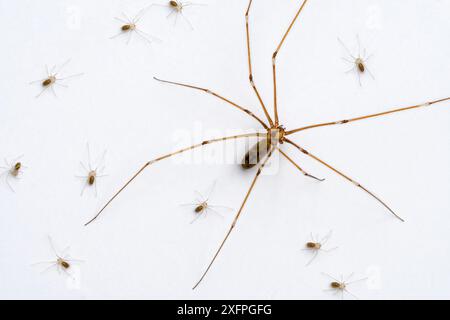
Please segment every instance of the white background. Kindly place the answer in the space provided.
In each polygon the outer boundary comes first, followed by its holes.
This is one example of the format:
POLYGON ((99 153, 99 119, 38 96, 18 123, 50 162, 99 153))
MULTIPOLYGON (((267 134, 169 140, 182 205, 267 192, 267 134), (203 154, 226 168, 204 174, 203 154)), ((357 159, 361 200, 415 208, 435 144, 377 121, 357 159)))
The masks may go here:
MULTIPOLYGON (((260 177, 236 228, 208 276, 196 291, 191 291, 226 232, 236 211, 208 215, 191 225, 193 210, 179 205, 194 200, 194 189, 205 193, 214 180, 219 181, 211 202, 238 209, 255 171, 243 172, 237 165, 196 161, 192 164, 166 160, 149 169, 90 227, 82 227, 111 195, 147 160, 203 139, 223 136, 231 130, 255 130, 258 122, 219 100, 200 92, 158 83, 151 78, 156 76, 208 87, 264 116, 248 82, 245 40, 245 0, 203 1, 209 5, 185 10, 185 14, 195 27, 192 32, 181 18, 174 27, 165 8, 153 7, 144 18, 139 27, 164 41, 150 46, 135 36, 127 46, 125 38, 109 39, 120 27, 113 18, 126 10, 131 16, 151 2, 147 1, 87 0, 0 1, 1 51, 0 112, 0 158, 24 154, 23 162, 27 167, 21 181, 10 180, 16 192, 12 193, 2 179, 0 186, 0 298, 187 298, 336 299, 325 290, 329 282, 323 271, 337 276, 356 272, 355 279, 370 275, 369 281, 356 284, 350 288, 360 299, 450 298, 450 197, 449 101, 423 109, 342 126, 322 128, 294 135, 293 139, 312 152, 344 171, 387 201, 407 222, 401 223, 365 193, 288 145, 282 148, 311 173, 327 179, 322 184, 306 178, 282 158, 278 172, 260 177), (78 161, 87 161, 86 142, 90 143, 94 159, 107 148, 106 177, 98 181, 98 198, 90 188, 80 197, 82 185, 74 176, 83 172, 78 161), (71 244, 71 257, 86 261, 75 267, 76 284, 54 270, 41 274, 44 267, 31 264, 54 258, 46 236, 51 235, 59 249, 71 244), (84 71, 84 76, 68 81, 69 89, 57 87, 57 99, 49 91, 36 100, 40 87, 27 83, 45 76, 45 65, 61 64, 71 57, 71 63, 62 71, 66 76, 84 71), (310 255, 301 250, 312 232, 324 234, 333 229, 330 246, 340 246, 330 254, 321 254, 310 266, 305 267, 310 255)), ((319 122, 337 120, 424 102, 449 96, 450 48, 450 0, 310 0, 278 56, 280 121, 289 129, 319 122), (374 54, 367 64, 376 79, 364 76, 360 87, 355 73, 345 74, 349 66, 340 58, 347 56, 337 40, 338 36, 354 51, 357 33, 368 52, 374 54)), ((255 0, 250 20, 256 82, 267 105, 272 106, 271 56, 301 1, 255 0)), ((205 155, 223 148, 209 145, 205 155)), ((243 145, 237 144, 236 154, 243 156, 243 145)))

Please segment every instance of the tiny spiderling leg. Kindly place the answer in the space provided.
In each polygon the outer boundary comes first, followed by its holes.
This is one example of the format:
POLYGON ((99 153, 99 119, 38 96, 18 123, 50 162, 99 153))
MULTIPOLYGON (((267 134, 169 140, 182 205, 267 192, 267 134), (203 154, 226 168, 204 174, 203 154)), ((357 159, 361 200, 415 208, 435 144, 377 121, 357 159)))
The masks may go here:
POLYGON ((292 130, 286 132, 286 135, 290 135, 298 132, 311 129, 320 127, 337 125, 344 124, 349 124, 347 123, 363 120, 377 117, 409 110, 426 107, 442 102, 450 100, 450 96, 442 99, 431 101, 424 103, 407 107, 399 108, 379 113, 372 114, 349 119, 329 122, 311 125, 299 128, 292 130))
POLYGON ((155 80, 160 82, 188 88, 205 92, 214 96, 232 105, 233 106, 249 115, 259 122, 265 129, 268 129, 268 127, 260 118, 255 115, 249 110, 240 106, 228 99, 208 89, 200 87, 182 83, 164 80, 154 77, 155 80))
POLYGON ((274 125, 272 120, 263 101, 257 88, 254 82, 253 72, 252 67, 251 50, 250 39, 249 18, 249 14, 252 4, 252 0, 250 0, 249 3, 247 10, 245 14, 246 26, 247 51, 248 57, 249 80, 249 81, 261 105, 265 115, 271 127, 274 125))

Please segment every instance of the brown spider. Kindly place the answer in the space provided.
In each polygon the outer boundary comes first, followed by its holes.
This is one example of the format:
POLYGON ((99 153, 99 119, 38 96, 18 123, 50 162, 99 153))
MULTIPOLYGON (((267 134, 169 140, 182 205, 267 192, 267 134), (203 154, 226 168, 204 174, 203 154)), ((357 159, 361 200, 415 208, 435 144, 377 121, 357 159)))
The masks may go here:
POLYGON ((212 95, 245 113, 259 122, 266 131, 265 133, 252 133, 225 137, 205 141, 162 156, 148 162, 120 189, 86 225, 92 223, 127 186, 148 167, 167 158, 207 145, 228 140, 240 139, 252 137, 262 138, 254 147, 249 150, 242 161, 242 166, 245 170, 260 164, 240 207, 227 233, 199 281, 194 285, 193 290, 198 286, 210 269, 234 228, 253 189, 259 176, 274 152, 278 152, 298 169, 304 175, 317 180, 322 181, 305 171, 288 156, 280 147, 285 144, 290 144, 307 156, 327 167, 370 195, 400 220, 404 221, 384 202, 361 184, 315 155, 306 150, 298 144, 291 140, 288 136, 302 131, 320 127, 344 124, 394 113, 433 105, 450 99, 450 97, 432 101, 412 106, 395 109, 379 113, 342 120, 311 125, 290 130, 286 130, 280 123, 278 111, 277 92, 277 71, 276 67, 277 57, 289 33, 308 1, 304 0, 287 29, 272 56, 274 102, 273 120, 260 95, 253 78, 249 29, 249 14, 253 0, 250 0, 245 14, 249 76, 250 83, 262 107, 267 123, 250 111, 215 92, 205 88, 183 83, 168 81, 154 78, 158 81, 197 90, 212 95))

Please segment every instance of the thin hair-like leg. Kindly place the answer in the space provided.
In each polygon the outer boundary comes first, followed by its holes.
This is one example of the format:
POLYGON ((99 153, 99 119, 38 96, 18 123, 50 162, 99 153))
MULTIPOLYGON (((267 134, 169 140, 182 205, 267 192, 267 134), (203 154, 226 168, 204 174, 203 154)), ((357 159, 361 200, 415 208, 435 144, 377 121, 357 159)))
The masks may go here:
POLYGON ((306 176, 314 179, 321 182, 325 180, 326 179, 321 179, 314 176, 310 174, 305 171, 293 160, 284 152, 281 149, 277 147, 275 147, 288 161, 292 164, 301 172, 306 176))
POLYGON ((249 110, 240 106, 228 99, 208 89, 191 85, 182 83, 164 80, 154 77, 155 80, 161 82, 178 86, 180 86, 205 92, 206 93, 210 94, 228 103, 240 110, 244 112, 258 121, 265 129, 269 129, 269 128, 260 118, 255 115, 249 110))
POLYGON ((363 190, 375 199, 386 208, 398 219, 403 222, 405 221, 399 216, 384 202, 378 197, 359 183, 330 165, 314 155, 310 153, 295 143, 286 138, 286 142, 292 145, 298 149, 303 153, 317 161, 323 165, 327 167, 336 173, 352 183, 356 186, 363 190))
POLYGON ((208 194, 206 198, 206 201, 209 201, 213 193, 214 193, 217 182, 217 181, 216 179, 213 183, 212 187, 210 189, 208 194))
POLYGON ((14 194, 15 192, 15 191, 13 187, 12 186, 9 181, 10 177, 9 171, 5 176, 5 181, 7 185, 14 194))
POLYGON ((250 134, 246 134, 231 136, 209 140, 206 140, 201 143, 185 148, 179 150, 165 155, 145 163, 143 167, 127 181, 125 185, 121 188, 114 195, 95 216, 89 221, 84 225, 86 226, 88 225, 98 218, 100 215, 117 196, 138 176, 143 172, 146 168, 155 163, 179 154, 210 144, 217 142, 222 142, 228 140, 232 140, 241 138, 254 137, 259 137, 266 136, 266 134, 258 133, 252 133, 250 134))
POLYGON ((344 124, 361 120, 382 116, 390 114, 419 108, 431 106, 431 105, 450 100, 450 97, 432 101, 416 105, 400 108, 395 109, 379 113, 372 114, 344 120, 329 122, 311 125, 292 130, 286 132, 286 135, 290 135, 294 133, 306 130, 320 127, 344 124))
POLYGON ((316 250, 313 254, 313 256, 308 262, 305 266, 309 266, 315 259, 318 255, 318 251, 316 250))
POLYGON ((273 121, 270 116, 257 88, 254 82, 253 72, 252 67, 251 50, 250 39, 249 18, 249 14, 253 0, 250 0, 249 3, 247 10, 245 14, 246 26, 247 50, 248 57, 249 79, 251 85, 261 105, 265 115, 271 127, 273 126, 273 121))
POLYGON ((192 24, 188 18, 184 15, 182 11, 179 12, 179 13, 183 19, 188 25, 191 30, 194 30, 194 28, 192 24))
POLYGON ((61 258, 57 251, 55 246, 54 245, 52 238, 49 236, 48 235, 48 239, 53 252, 54 252, 55 255, 59 258, 61 258))
POLYGON ((277 56, 293 26, 301 13, 308 0, 304 0, 302 4, 296 14, 289 26, 286 32, 282 38, 278 46, 272 56, 273 81, 274 101, 274 108, 275 126, 279 125, 278 109, 277 102, 277 96, 276 65, 276 60, 277 56))
POLYGON ((52 86, 50 85, 51 86, 47 86, 43 88, 39 94, 34 97, 37 98, 38 98, 52 86))
MULTIPOLYGON (((342 40, 339 37, 337 38, 339 42, 346 51, 350 56, 351 58, 352 56, 353 60, 356 60, 357 59, 347 47, 342 40)), ((351 63, 354 63, 354 61, 345 60, 351 63)))
POLYGON ((264 160, 261 164, 248 190, 239 210, 234 219, 228 231, 216 252, 208 266, 201 277, 198 282, 194 285, 193 290, 198 287, 198 286, 202 281, 212 266, 222 249, 225 243, 229 237, 235 226, 249 197, 255 185, 257 180, 265 166, 267 162, 270 158, 273 153, 274 149, 272 147, 264 160))

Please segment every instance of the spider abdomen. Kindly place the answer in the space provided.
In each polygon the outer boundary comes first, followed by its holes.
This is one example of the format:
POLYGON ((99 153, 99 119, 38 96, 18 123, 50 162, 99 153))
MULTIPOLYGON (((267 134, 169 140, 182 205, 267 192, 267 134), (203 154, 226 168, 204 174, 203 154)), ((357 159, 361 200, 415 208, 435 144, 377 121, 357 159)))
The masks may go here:
POLYGON ((244 169, 250 169, 252 168, 259 163, 264 156, 268 153, 270 147, 270 143, 268 139, 264 139, 255 144, 246 154, 241 164, 244 169))

